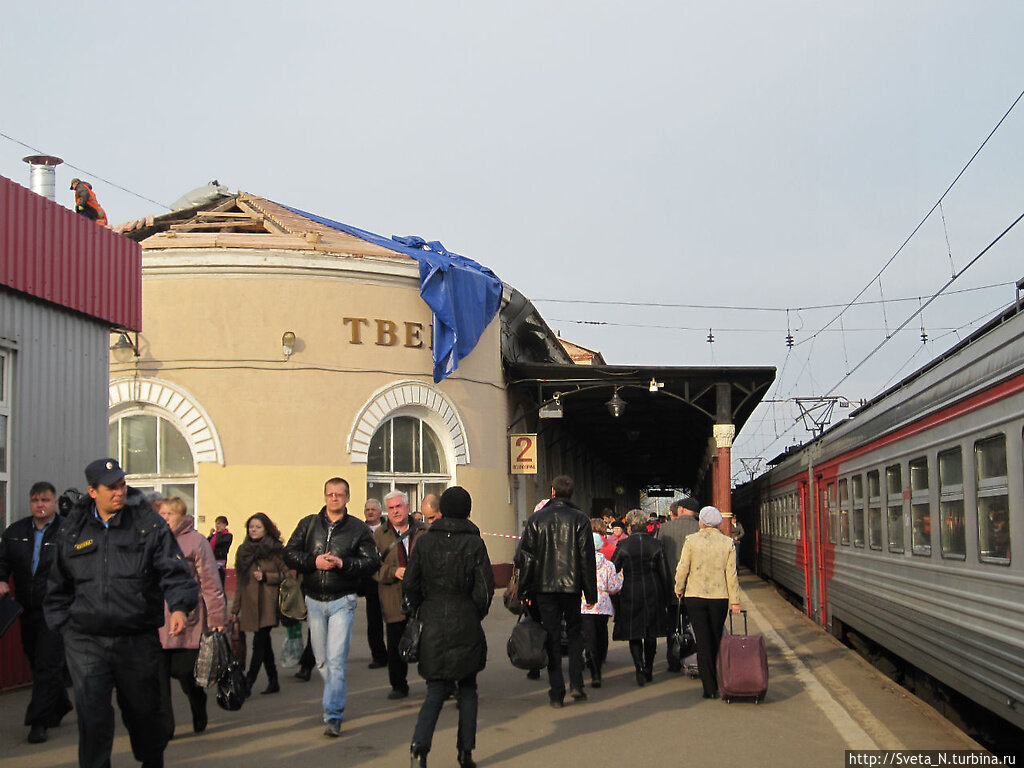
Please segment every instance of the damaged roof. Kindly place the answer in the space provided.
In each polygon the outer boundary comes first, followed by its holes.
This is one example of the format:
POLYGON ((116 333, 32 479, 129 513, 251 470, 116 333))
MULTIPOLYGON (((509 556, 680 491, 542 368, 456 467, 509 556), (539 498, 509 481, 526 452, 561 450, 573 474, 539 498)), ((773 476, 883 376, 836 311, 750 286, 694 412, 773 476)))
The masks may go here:
POLYGON ((237 248, 303 250, 356 257, 381 257, 412 261, 409 256, 315 221, 265 198, 241 192, 233 195, 220 195, 211 200, 193 207, 158 216, 152 216, 121 224, 114 230, 137 242, 146 250, 182 248, 237 248))

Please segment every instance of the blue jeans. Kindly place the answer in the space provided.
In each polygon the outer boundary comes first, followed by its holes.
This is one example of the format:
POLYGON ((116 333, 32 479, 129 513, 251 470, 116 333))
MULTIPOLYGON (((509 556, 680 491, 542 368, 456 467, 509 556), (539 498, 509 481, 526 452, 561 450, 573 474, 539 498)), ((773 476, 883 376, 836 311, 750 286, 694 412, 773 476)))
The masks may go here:
POLYGON ((313 652, 319 669, 324 680, 323 709, 325 722, 332 719, 342 719, 346 702, 347 687, 346 680, 346 665, 350 646, 351 632, 356 604, 356 594, 351 594, 329 601, 319 601, 306 596, 307 618, 313 652))

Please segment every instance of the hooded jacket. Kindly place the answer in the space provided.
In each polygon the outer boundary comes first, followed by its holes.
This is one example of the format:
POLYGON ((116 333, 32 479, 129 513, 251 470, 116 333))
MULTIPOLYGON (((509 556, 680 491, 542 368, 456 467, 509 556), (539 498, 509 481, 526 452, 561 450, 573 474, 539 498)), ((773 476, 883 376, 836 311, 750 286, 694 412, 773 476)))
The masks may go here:
POLYGON ((104 526, 96 516, 93 500, 88 496, 83 497, 62 522, 56 540, 56 552, 43 605, 46 620, 51 629, 62 633, 69 630, 91 635, 116 636, 155 630, 163 624, 165 599, 170 610, 188 613, 198 604, 198 589, 174 536, 165 522, 151 507, 139 490, 128 487, 125 505, 104 526))
POLYGON ((588 604, 595 604, 598 599, 595 550, 590 520, 584 513, 562 498, 555 497, 528 518, 516 557, 521 595, 531 598, 539 593, 583 594, 588 604))
POLYGON ((431 524, 429 530, 420 535, 412 552, 402 585, 404 593, 423 624, 420 642, 419 674, 426 680, 461 680, 483 669, 486 663, 487 647, 481 623, 489 611, 494 589, 494 577, 486 547, 475 524, 465 519, 443 517, 431 524))
POLYGON ((358 591, 364 578, 372 575, 381 567, 380 558, 370 529, 364 522, 353 517, 346 511, 338 521, 332 524, 327 516, 326 507, 322 507, 318 514, 308 516, 300 521, 285 547, 285 562, 302 575, 302 589, 305 596, 322 601, 330 601, 358 591), (316 569, 315 558, 324 553, 332 554, 343 560, 343 567, 326 570, 316 569))

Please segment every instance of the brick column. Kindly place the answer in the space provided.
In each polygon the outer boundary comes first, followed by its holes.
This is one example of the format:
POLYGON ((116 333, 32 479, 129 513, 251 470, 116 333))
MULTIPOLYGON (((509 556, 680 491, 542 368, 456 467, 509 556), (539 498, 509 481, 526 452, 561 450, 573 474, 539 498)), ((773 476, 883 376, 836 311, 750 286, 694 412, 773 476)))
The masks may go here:
POLYGON ((735 432, 735 426, 731 424, 714 424, 713 429, 713 436, 716 448, 716 459, 714 463, 713 490, 714 505, 719 509, 723 516, 722 532, 731 536, 732 523, 731 500, 731 447, 735 432))

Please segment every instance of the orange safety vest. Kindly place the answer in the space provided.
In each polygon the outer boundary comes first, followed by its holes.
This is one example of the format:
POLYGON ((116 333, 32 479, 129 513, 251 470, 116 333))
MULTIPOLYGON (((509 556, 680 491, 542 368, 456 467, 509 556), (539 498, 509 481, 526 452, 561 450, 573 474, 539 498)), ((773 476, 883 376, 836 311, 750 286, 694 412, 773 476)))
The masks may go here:
POLYGON ((78 186, 84 186, 88 191, 88 199, 86 205, 95 211, 97 215, 95 222, 104 226, 109 226, 104 209, 99 205, 98 200, 90 184, 84 182, 80 182, 76 187, 76 194, 78 186))

